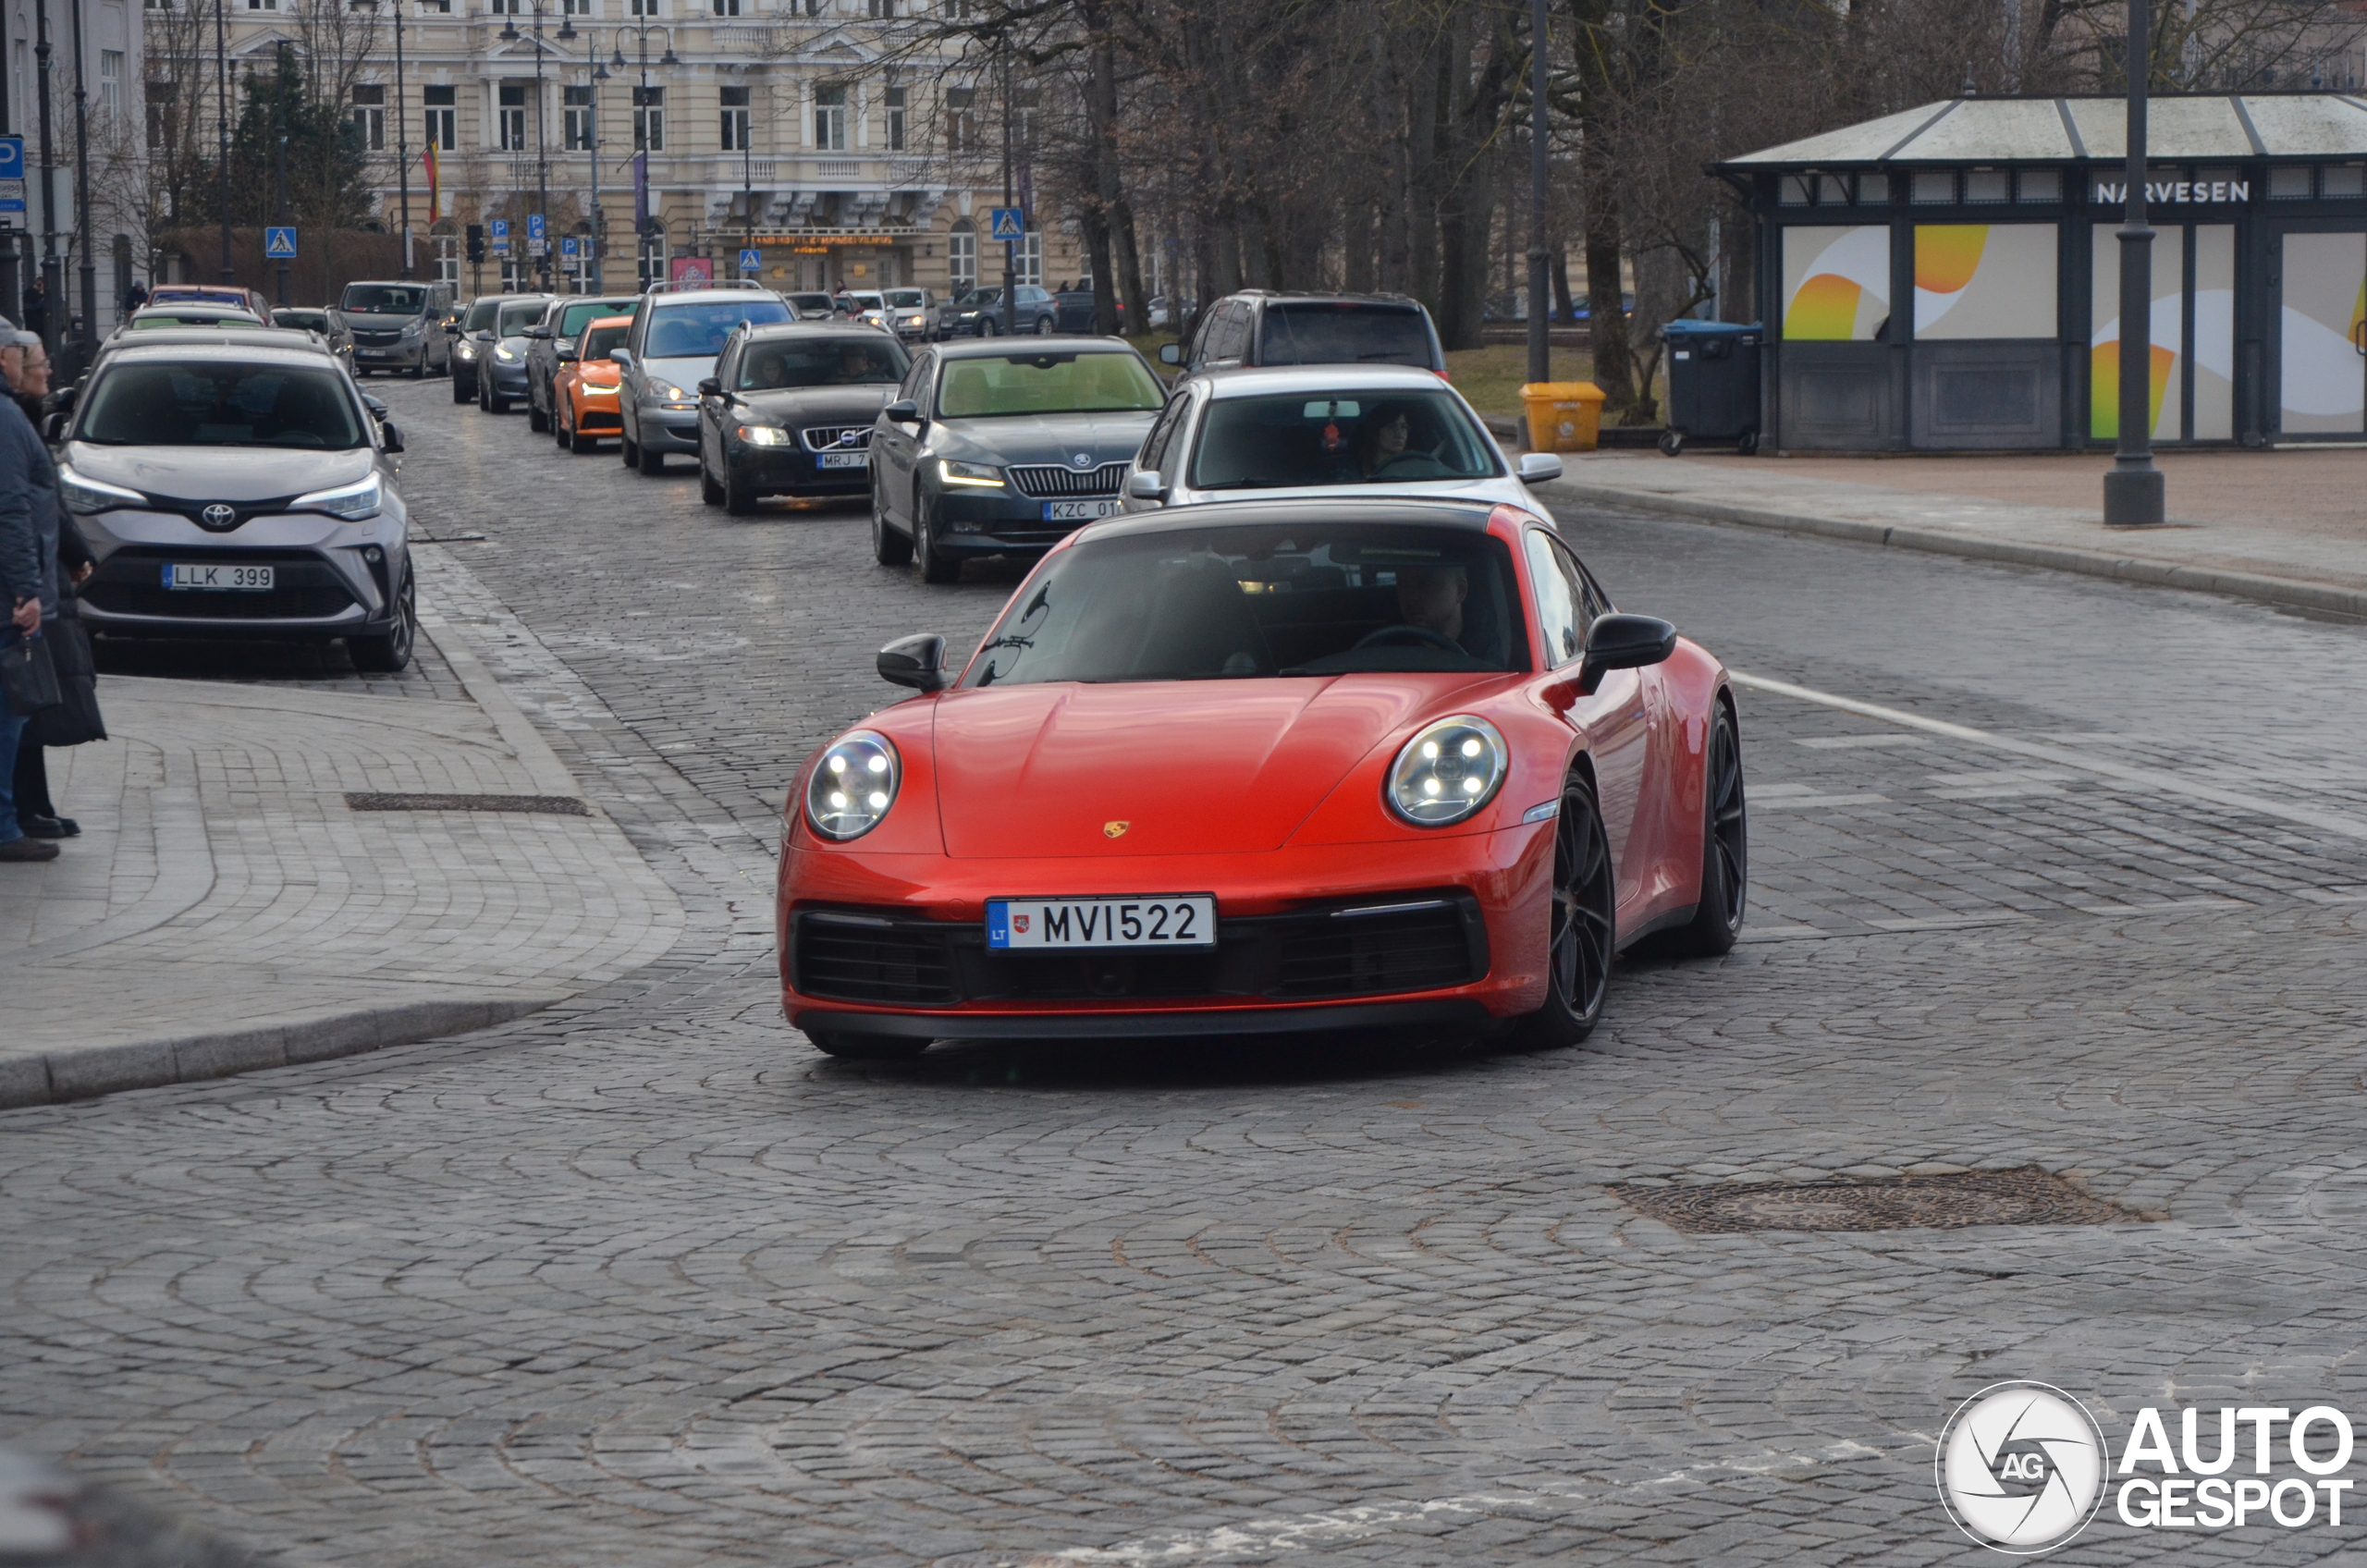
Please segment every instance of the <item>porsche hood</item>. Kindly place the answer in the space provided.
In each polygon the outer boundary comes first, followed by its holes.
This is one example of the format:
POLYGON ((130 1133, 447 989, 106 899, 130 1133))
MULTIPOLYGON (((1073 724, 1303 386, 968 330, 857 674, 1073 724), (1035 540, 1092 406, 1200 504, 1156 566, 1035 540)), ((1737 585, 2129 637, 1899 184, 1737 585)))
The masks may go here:
POLYGON ((938 807, 947 851, 957 859, 1234 852, 1278 850, 1358 762, 1438 696, 1436 681, 1350 677, 1162 685, 1047 683, 956 692, 935 704, 934 747, 938 807))

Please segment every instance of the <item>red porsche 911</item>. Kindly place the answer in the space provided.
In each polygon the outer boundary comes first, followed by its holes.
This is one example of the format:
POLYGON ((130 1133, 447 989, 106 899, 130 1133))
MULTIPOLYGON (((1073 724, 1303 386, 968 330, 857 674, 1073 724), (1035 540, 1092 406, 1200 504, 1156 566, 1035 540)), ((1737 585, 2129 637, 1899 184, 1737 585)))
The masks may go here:
POLYGON ((922 693, 880 711, 815 754, 791 790, 778 888, 779 961, 787 1018, 825 1053, 863 1058, 905 1057, 946 1038, 1233 1035, 1409 1025, 1510 1031, 1539 1046, 1576 1043, 1601 1018, 1613 953, 1648 937, 1672 953, 1726 951, 1744 920, 1748 835, 1736 717, 1723 667, 1662 620, 1615 613, 1604 593, 1545 520, 1507 505, 1331 497, 1180 508, 1092 524, 1056 547, 1032 570, 959 674, 944 670, 942 637, 908 637, 881 651, 878 672, 922 693))

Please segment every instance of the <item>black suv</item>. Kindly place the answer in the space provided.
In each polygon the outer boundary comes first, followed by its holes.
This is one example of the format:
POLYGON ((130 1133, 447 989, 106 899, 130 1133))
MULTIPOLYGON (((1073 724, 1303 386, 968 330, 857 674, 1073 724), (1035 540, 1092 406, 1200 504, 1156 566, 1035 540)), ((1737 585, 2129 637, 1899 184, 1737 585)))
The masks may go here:
POLYGON ((1441 341, 1425 307, 1408 297, 1385 294, 1308 293, 1247 290, 1223 297, 1203 312, 1188 345, 1167 345, 1159 351, 1161 363, 1193 372, 1234 367, 1328 363, 1389 363, 1411 365, 1443 374, 1447 368, 1441 341))

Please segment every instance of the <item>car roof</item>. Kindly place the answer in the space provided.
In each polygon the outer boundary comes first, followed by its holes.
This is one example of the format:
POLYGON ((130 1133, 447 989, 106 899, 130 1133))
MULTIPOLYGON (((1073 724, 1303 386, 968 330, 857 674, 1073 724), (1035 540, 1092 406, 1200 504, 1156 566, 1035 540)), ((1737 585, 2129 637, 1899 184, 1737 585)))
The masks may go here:
POLYGON ((949 361, 975 358, 1025 358, 1032 354, 1046 351, 1068 352, 1091 350, 1140 357, 1133 347, 1122 339, 1078 334, 1049 336, 1000 337, 943 343, 937 346, 942 358, 949 361))
POLYGON ((1433 499, 1399 497, 1350 498, 1327 496, 1200 504, 1118 516, 1089 526, 1075 535, 1078 543, 1229 526, 1287 525, 1304 519, 1364 526, 1447 526, 1485 533, 1500 502, 1452 497, 1433 499))
POLYGON ((655 293, 644 296, 653 310, 680 303, 702 303, 739 301, 745 302, 754 298, 777 297, 769 290, 737 288, 705 288, 655 293))
POLYGON ((119 353, 132 349, 210 346, 235 349, 243 353, 288 349, 309 352, 323 357, 332 357, 332 351, 308 330, 272 328, 275 335, 265 338, 248 329, 233 331, 202 327, 174 327, 123 334, 108 338, 102 346, 103 354, 119 353))
POLYGON ((1216 369, 1194 373, 1188 379, 1208 383, 1211 398, 1225 398, 1276 393, 1368 389, 1393 391, 1438 390, 1447 386, 1435 372, 1419 366, 1350 362, 1216 369))
POLYGON ((126 345, 104 357, 111 361, 166 359, 233 364, 270 363, 284 361, 294 363, 336 363, 332 356, 309 342, 257 344, 250 342, 196 342, 180 340, 176 334, 174 341, 153 342, 145 339, 126 345))
POLYGON ((1350 304, 1381 304, 1394 307, 1420 309, 1420 302, 1406 295, 1395 293, 1261 289, 1244 288, 1225 297, 1268 301, 1311 302, 1350 304))
POLYGON ((801 319, 797 321, 746 324, 751 339, 760 337, 767 338, 809 336, 882 335, 879 329, 866 323, 840 318, 828 319, 801 319))
POLYGON ((232 316, 253 320, 262 319, 253 308, 244 305, 205 300, 168 301, 162 304, 144 306, 131 313, 128 319, 136 320, 147 317, 172 315, 210 314, 218 317, 232 316))

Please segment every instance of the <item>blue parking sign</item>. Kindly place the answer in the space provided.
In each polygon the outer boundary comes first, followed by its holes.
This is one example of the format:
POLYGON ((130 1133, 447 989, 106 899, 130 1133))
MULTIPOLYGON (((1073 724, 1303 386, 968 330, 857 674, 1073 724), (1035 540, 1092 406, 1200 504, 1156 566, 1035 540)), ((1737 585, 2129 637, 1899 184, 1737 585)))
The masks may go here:
POLYGON ((529 214, 527 221, 527 234, 529 240, 540 244, 546 238, 546 221, 543 214, 529 214))
POLYGON ((570 260, 578 258, 580 252, 580 239, 574 236, 564 236, 560 243, 560 251, 562 258, 570 260))
POLYGON ((24 156, 24 139, 20 136, 0 137, 0 179, 21 179, 25 178, 24 156))
POLYGON ((504 218, 493 218, 488 224, 493 250, 506 252, 510 247, 509 234, 510 230, 509 221, 504 218))

